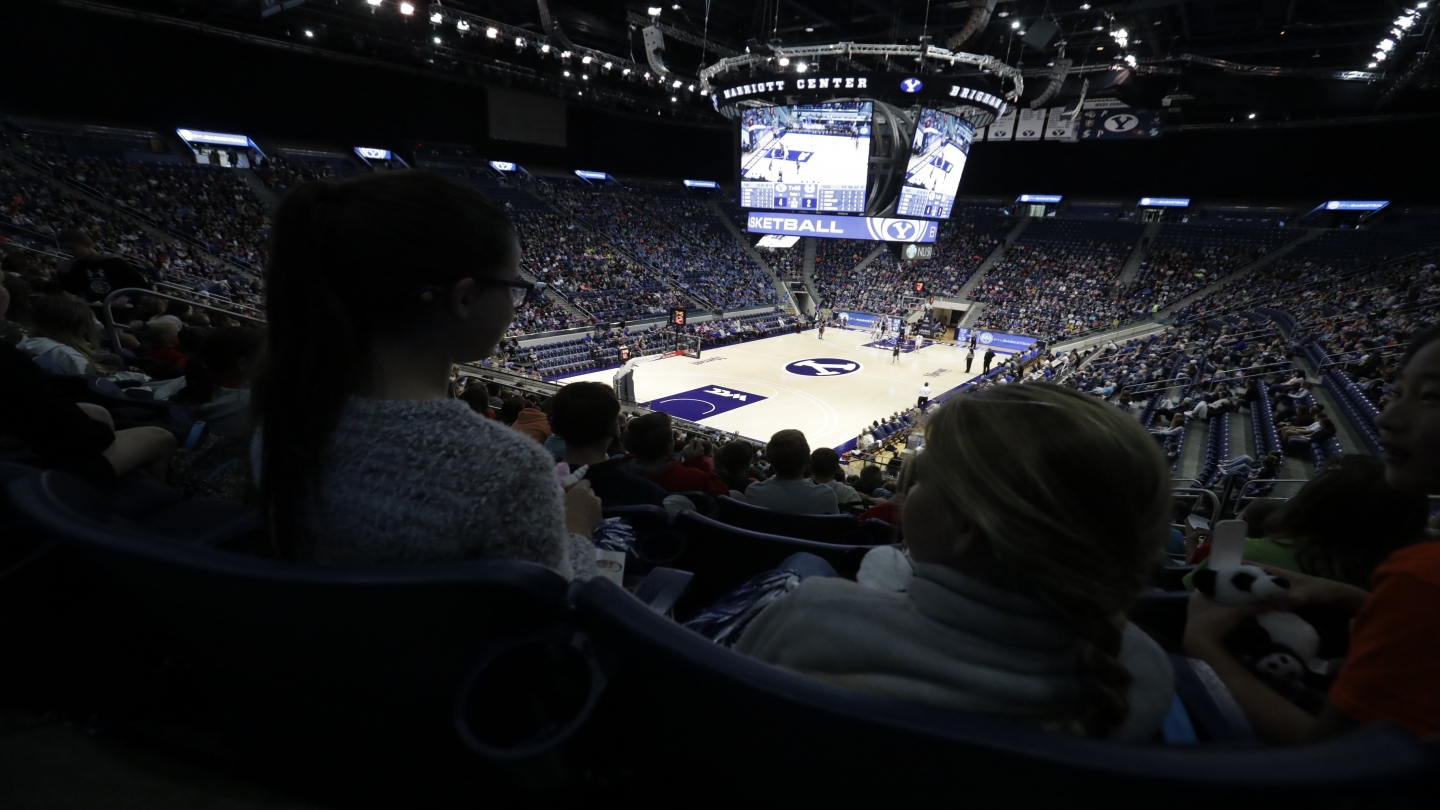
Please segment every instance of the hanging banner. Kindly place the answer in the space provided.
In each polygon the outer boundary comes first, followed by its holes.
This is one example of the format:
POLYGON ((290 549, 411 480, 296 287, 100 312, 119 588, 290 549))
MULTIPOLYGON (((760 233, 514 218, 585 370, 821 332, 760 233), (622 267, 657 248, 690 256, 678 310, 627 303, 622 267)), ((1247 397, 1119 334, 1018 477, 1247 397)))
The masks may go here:
POLYGON ((1017 119, 1017 109, 1011 106, 988 127, 988 140, 995 141, 1008 141, 1013 138, 1017 119))
POLYGON ((1020 111, 1019 119, 1015 135, 1015 141, 1034 141, 1041 140, 1045 127, 1046 111, 1042 109, 1036 110, 1027 108, 1020 111))
POLYGON ((1072 142, 1076 141, 1076 120, 1068 115, 1064 106, 1050 108, 1044 139, 1072 142))
POLYGON ((1160 137, 1162 133, 1161 115, 1158 111, 1138 110, 1127 107, 1112 107, 1096 109, 1085 109, 1081 112, 1079 139, 1095 140, 1100 139, 1127 139, 1160 137))

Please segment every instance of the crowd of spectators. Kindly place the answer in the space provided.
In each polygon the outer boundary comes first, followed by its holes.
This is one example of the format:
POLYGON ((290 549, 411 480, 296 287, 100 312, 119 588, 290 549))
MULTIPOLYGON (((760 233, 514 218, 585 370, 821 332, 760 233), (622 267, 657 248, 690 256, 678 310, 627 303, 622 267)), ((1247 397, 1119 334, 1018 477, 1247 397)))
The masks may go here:
POLYGON ((1114 287, 1134 245, 1110 241, 1075 246, 1023 241, 1011 246, 970 295, 973 300, 987 304, 976 327, 1036 337, 1049 341, 1114 327, 1145 313, 1134 304, 1114 294, 1114 287))
POLYGON ((906 298, 956 295, 999 241, 995 233, 980 227, 966 212, 957 212, 952 218, 941 223, 931 257, 909 261, 900 261, 888 250, 880 252, 864 269, 856 271, 855 266, 874 247, 874 243, 845 240, 818 239, 815 266, 815 282, 821 301, 836 310, 894 314, 908 310, 906 298))
POLYGON ((74 180, 98 191, 106 200, 136 212, 162 227, 197 241, 218 253, 257 269, 263 266, 270 219, 265 205, 233 169, 209 166, 167 164, 37 153, 58 176, 74 180))
POLYGON ((615 248, 610 241, 562 214, 537 211, 518 211, 511 214, 522 248, 522 268, 533 277, 545 282, 551 289, 602 320, 625 320, 665 314, 671 306, 686 308, 686 298, 668 286, 650 270, 637 264, 615 248))
POLYGON ((1163 309, 1197 290, 1223 278, 1235 270, 1276 247, 1279 240, 1278 236, 1275 242, 1260 244, 1209 246, 1196 248, 1159 246, 1150 249, 1135 278, 1124 293, 1137 301, 1137 305, 1153 311, 1163 309))
POLYGON ((727 310, 775 304, 779 297, 772 280, 747 256, 732 236, 705 229, 696 237, 671 221, 699 222, 703 203, 669 198, 661 213, 647 210, 644 196, 631 197, 628 192, 546 182, 539 186, 552 201, 588 223, 609 239, 667 277, 706 305, 727 310), (691 216, 677 216, 676 212, 688 206, 691 216))
POLYGON ((13 164, 0 163, 0 222, 9 225, 9 238, 37 251, 50 252, 58 247, 58 236, 67 229, 81 232, 103 252, 123 257, 151 278, 224 305, 242 305, 251 310, 259 303, 261 287, 258 277, 230 268, 190 244, 174 238, 154 236, 150 231, 102 208, 100 204, 74 191, 66 192, 44 178, 23 172, 13 164))

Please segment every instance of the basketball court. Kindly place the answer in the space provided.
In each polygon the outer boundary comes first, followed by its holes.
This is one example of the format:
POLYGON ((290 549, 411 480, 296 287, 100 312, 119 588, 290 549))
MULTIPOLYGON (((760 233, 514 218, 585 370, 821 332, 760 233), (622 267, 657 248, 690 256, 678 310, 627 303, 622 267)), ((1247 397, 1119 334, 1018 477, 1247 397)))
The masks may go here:
MULTIPOLYGON (((805 433, 812 447, 837 446, 856 438, 862 428, 915 405, 922 382, 929 382, 934 397, 981 375, 984 348, 978 348, 971 373, 964 373, 966 348, 927 342, 923 350, 903 352, 895 365, 890 348, 864 345, 875 341, 869 332, 827 328, 823 342, 814 330, 704 350, 701 359, 677 356, 640 363, 633 374, 637 402, 707 426, 765 441, 777 430, 796 427, 805 433)), ((577 374, 556 382, 595 381, 611 384, 617 369, 577 374)), ((996 364, 1008 355, 997 353, 996 364)))

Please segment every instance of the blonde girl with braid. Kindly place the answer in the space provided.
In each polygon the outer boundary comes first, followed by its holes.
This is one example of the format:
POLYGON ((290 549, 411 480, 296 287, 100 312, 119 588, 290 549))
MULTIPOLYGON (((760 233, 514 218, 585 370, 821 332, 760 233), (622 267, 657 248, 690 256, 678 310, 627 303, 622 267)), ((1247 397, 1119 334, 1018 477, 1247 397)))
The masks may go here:
POLYGON ((927 449, 906 468, 912 482, 901 513, 904 539, 914 565, 914 577, 903 594, 876 590, 837 578, 811 578, 753 620, 735 649, 776 665, 859 690, 970 711, 1061 732, 1126 741, 1149 741, 1159 732, 1173 696, 1173 676, 1166 653, 1123 615, 1165 542, 1171 499, 1169 473, 1156 443, 1134 419, 1094 397, 1047 383, 994 387, 946 401, 926 421, 927 449))

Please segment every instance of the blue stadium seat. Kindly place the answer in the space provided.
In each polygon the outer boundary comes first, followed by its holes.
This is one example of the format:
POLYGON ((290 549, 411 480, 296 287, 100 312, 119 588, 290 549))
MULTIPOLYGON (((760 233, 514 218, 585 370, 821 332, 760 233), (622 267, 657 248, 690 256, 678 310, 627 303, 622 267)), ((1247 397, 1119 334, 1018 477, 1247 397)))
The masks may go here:
POLYGON ((753 531, 728 525, 694 512, 686 512, 677 516, 674 522, 678 543, 659 549, 641 547, 638 552, 647 562, 694 573, 695 577, 684 597, 675 607, 675 617, 683 620, 757 574, 773 569, 792 554, 803 551, 825 558, 842 576, 853 578, 865 553, 873 547, 824 543, 753 531))
POLYGON ((753 531, 779 535, 793 538, 840 545, 881 545, 892 541, 890 524, 871 519, 863 523, 850 515, 800 515, 783 513, 737 500, 728 496, 721 496, 716 499, 715 518, 725 524, 753 531))
MULTIPOLYGON (((455 732, 453 707, 475 657, 498 644, 510 650, 521 639, 567 626, 566 582, 546 567, 518 562, 480 561, 405 567, 323 566, 256 558, 175 542, 139 529, 114 526, 77 507, 60 474, 47 473, 12 481, 8 492, 17 509, 110 579, 173 640, 174 650, 211 700, 202 715, 223 732, 238 760, 283 778, 350 786, 359 798, 388 786, 403 793, 388 798, 412 804, 429 791, 496 783, 496 772, 478 766, 455 732)), ((490 710, 473 731, 495 750, 532 748, 558 721, 536 667, 543 656, 517 671, 495 671, 504 695, 484 693, 489 681, 473 679, 467 702, 490 710)))

